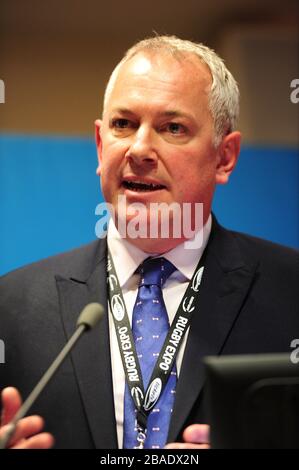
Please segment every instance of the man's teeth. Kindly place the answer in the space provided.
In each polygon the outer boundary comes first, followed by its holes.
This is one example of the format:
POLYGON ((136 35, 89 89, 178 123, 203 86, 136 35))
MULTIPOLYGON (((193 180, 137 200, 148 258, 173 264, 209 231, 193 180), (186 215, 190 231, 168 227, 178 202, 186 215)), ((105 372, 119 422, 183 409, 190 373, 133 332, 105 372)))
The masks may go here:
POLYGON ((162 185, 155 184, 140 182, 124 181, 123 184, 126 189, 128 189, 136 191, 152 191, 162 189, 165 187, 162 185))

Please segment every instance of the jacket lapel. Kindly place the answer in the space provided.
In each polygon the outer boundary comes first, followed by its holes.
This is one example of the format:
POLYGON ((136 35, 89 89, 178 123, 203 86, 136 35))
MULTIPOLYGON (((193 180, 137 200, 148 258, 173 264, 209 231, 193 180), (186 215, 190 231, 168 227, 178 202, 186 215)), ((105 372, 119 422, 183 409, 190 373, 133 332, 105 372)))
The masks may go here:
POLYGON ((244 262, 233 234, 220 227, 214 219, 212 231, 205 255, 205 270, 196 310, 192 317, 189 334, 177 388, 176 399, 168 436, 168 442, 176 441, 192 408, 202 389, 204 382, 204 373, 202 361, 203 357, 209 355, 219 355, 230 334, 245 298, 253 282, 257 264, 256 262, 248 263, 244 262))
POLYGON ((112 382, 109 337, 109 330, 106 291, 106 242, 99 242, 95 256, 87 258, 89 261, 71 276, 67 277, 56 276, 62 318, 67 337, 71 336, 74 331, 78 315, 85 305, 91 302, 99 302, 104 306, 105 312, 104 319, 92 331, 85 333, 71 354, 75 373, 93 440, 96 448, 117 448, 116 428, 114 406, 112 382))

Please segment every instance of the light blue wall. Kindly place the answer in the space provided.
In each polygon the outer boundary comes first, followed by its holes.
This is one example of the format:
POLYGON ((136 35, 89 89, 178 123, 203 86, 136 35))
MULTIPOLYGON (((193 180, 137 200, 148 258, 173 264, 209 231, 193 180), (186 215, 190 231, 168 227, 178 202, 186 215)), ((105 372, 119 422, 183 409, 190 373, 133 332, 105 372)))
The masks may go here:
POLYGON ((218 186, 214 203, 214 210, 217 215, 219 222, 228 227, 292 247, 299 248, 299 153, 297 149, 285 148, 271 148, 243 147, 237 167, 231 177, 228 185, 218 186))
MULTIPOLYGON (((84 244, 95 238, 94 228, 98 218, 94 213, 95 207, 102 199, 100 192, 98 178, 95 173, 97 163, 95 147, 92 140, 79 138, 29 137, 1 135, 0 143, 0 274, 35 260, 84 244)), ((299 152, 293 149, 252 148, 248 147, 243 149, 238 166, 231 180, 230 184, 217 189, 214 205, 214 210, 220 222, 225 226, 272 240, 290 246, 299 247, 299 152)))

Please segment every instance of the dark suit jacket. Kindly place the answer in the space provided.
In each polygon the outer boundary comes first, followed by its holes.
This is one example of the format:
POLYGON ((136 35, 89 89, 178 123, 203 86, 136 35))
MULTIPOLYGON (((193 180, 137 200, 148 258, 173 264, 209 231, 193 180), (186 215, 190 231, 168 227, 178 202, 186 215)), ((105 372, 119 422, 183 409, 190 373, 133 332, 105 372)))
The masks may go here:
MULTIPOLYGON (((202 358, 207 355, 277 352, 291 352, 290 343, 295 338, 299 338, 298 281, 298 253, 293 250, 245 235, 225 230, 214 220, 206 255, 205 272, 200 293, 199 307, 193 314, 191 326, 177 389, 176 400, 169 431, 168 441, 178 440, 187 424, 207 421, 202 400, 202 392, 204 381, 202 358)), ((25 398, 73 332, 78 314, 87 303, 94 301, 102 303, 107 310, 106 287, 106 240, 100 240, 79 249, 41 261, 13 272, 0 279, 0 338, 4 340, 6 351, 6 364, 0 364, 0 388, 9 385, 17 386, 25 398)), ((116 448, 117 444, 109 345, 108 320, 107 314, 103 322, 91 332, 83 336, 74 351, 39 399, 32 412, 41 414, 46 419, 46 429, 54 434, 57 448, 116 448)))

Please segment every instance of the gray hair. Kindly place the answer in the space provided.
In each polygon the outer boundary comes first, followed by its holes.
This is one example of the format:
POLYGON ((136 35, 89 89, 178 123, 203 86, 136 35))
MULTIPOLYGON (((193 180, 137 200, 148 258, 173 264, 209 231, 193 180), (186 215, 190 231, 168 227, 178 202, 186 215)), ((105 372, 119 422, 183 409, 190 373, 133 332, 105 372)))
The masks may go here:
POLYGON ((104 99, 104 112, 119 70, 122 65, 140 52, 157 52, 155 53, 167 52, 176 57, 186 54, 194 54, 204 63, 209 67, 212 78, 212 83, 209 94, 209 106, 214 122, 214 144, 216 148, 219 145, 224 135, 236 129, 236 125, 239 113, 239 89, 236 81, 225 65, 223 60, 210 48, 203 44, 181 39, 175 36, 156 36, 141 41, 132 46, 125 54, 123 58, 113 71, 108 82, 105 92, 104 99))

